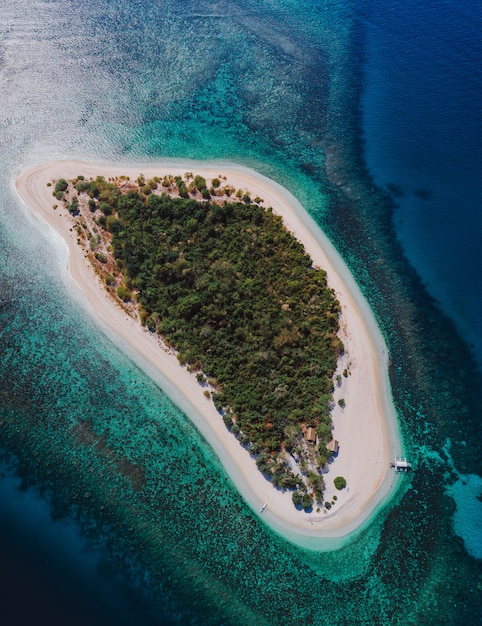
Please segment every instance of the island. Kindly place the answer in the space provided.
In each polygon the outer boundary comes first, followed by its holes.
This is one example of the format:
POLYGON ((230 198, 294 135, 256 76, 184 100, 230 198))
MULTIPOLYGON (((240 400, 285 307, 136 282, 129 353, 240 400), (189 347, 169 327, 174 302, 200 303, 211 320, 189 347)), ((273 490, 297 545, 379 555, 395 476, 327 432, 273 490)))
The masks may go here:
POLYGON ((320 246, 320 231, 284 189, 251 171, 226 164, 191 164, 189 169, 167 165, 120 168, 75 162, 61 162, 33 168, 20 177, 16 185, 25 202, 62 235, 69 246, 71 275, 94 311, 176 386, 201 417, 202 429, 245 498, 267 519, 282 525, 333 536, 347 533, 356 526, 386 497, 395 481, 389 462, 400 448, 387 377, 387 352, 367 304, 358 292, 346 267, 326 254, 327 242, 320 246))

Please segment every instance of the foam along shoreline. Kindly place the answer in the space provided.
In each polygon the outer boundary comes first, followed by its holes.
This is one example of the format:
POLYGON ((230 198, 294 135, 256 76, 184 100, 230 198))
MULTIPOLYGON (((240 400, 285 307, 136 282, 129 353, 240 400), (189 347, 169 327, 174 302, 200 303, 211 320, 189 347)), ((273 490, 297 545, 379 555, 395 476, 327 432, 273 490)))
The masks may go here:
POLYGON ((402 450, 388 379, 388 356, 386 346, 370 309, 349 271, 326 237, 295 198, 283 187, 250 169, 230 163, 183 161, 153 164, 99 165, 77 161, 58 161, 29 168, 16 181, 17 190, 27 206, 64 240, 68 248, 68 281, 72 281, 80 292, 86 309, 112 339, 156 381, 189 416, 211 445, 237 488, 256 514, 280 534, 299 544, 328 549, 368 522, 371 516, 392 494, 398 480, 389 463, 402 450), (345 409, 336 404, 332 414, 334 426, 333 437, 340 442, 339 453, 325 475, 325 502, 337 496, 336 504, 328 511, 306 513, 293 508, 290 490, 284 493, 274 488, 259 472, 253 459, 226 428, 212 401, 206 398, 196 378, 179 365, 176 356, 135 320, 128 316, 107 292, 77 242, 76 233, 70 231, 71 221, 66 208, 53 209, 52 187, 47 187, 47 183, 60 178, 72 179, 82 175, 88 178, 101 175, 107 178, 125 175, 135 180, 141 172, 148 178, 169 174, 182 175, 187 171, 202 175, 208 180, 221 174, 236 188, 245 189, 265 200, 263 204, 282 216, 285 225, 303 244, 315 265, 326 270, 329 286, 334 289, 342 307, 340 336, 345 347, 345 355, 340 359, 337 374, 348 368, 349 373, 335 389, 335 399, 345 399, 345 409), (340 492, 335 489, 332 481, 337 475, 345 477, 348 487, 340 492), (267 508, 260 514, 260 509, 265 503, 267 508))

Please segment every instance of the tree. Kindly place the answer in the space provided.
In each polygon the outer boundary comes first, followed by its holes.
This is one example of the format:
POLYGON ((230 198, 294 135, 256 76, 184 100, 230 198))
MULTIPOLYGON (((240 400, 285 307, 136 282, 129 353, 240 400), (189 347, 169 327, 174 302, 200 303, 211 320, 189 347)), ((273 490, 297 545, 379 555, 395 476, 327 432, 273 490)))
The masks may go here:
POLYGON ((301 506, 302 504, 302 507, 305 511, 311 509, 312 505, 312 498, 310 494, 306 492, 303 496, 301 506))
POLYGON ((103 201, 100 201, 98 207, 104 214, 105 215, 107 216, 112 214, 112 209, 111 205, 107 202, 103 201))
POLYGON ((343 477, 339 476, 334 479, 334 484, 336 488, 336 489, 341 490, 345 488, 347 483, 346 484, 346 479, 343 477))
POLYGON ((293 492, 292 497, 292 501, 295 507, 297 507, 301 505, 303 497, 301 493, 297 490, 293 492))

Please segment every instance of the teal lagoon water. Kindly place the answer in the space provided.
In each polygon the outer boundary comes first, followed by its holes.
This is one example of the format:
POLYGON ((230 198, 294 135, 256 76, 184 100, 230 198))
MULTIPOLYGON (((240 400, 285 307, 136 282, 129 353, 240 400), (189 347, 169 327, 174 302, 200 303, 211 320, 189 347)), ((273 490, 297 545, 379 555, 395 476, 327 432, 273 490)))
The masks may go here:
MULTIPOLYGON (((1 45, 0 296, 1 369, 0 436, 3 464, 0 498, 2 515, 2 623, 143 624, 439 624, 467 624, 481 621, 482 571, 477 539, 479 535, 481 456, 480 364, 472 344, 480 313, 475 296, 460 316, 426 276, 443 271, 435 243, 421 263, 418 253, 423 244, 398 218, 423 202, 430 205, 435 240, 447 241, 448 207, 435 203, 438 187, 413 181, 387 139, 409 132, 397 112, 387 125, 375 125, 373 107, 380 107, 382 89, 394 81, 391 71, 401 54, 392 39, 395 22, 409 37, 413 14, 387 2, 385 20, 376 21, 381 9, 376 3, 226 2, 88 2, 11 0, 0 16, 1 45), (296 547, 269 530, 243 502, 214 454, 186 416, 90 319, 65 283, 65 257, 60 246, 24 211, 14 189, 14 178, 29 165, 61 158, 124 163, 173 157, 233 160, 274 178, 295 194, 340 250, 375 312, 390 351, 392 388, 407 451, 415 467, 398 494, 365 529, 339 550, 320 552, 296 547), (370 54, 375 43, 384 55, 370 54), (394 184, 405 195, 393 197, 394 184)), ((480 259, 469 246, 453 258, 447 292, 464 285, 467 262, 480 269, 480 259)), ((445 54, 446 65, 430 76, 443 82, 450 64, 473 57, 475 81, 476 39, 468 39, 455 59, 445 54)), ((472 237, 476 203, 463 202, 471 219, 459 213, 458 228, 472 237)), ((443 14, 460 28, 468 14, 461 9, 443 14)), ((464 116, 478 114, 463 92, 464 116)), ((426 121, 419 119, 418 136, 430 136, 426 121)), ((432 169, 417 167, 431 182, 432 169)))

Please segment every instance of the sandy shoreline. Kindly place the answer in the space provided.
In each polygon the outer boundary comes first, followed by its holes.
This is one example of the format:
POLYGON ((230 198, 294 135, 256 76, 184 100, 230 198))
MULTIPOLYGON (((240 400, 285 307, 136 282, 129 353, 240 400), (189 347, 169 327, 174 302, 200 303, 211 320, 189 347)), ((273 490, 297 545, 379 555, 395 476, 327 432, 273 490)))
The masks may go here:
POLYGON ((398 480, 389 465, 394 456, 401 453, 401 444, 388 381, 387 350, 372 313, 348 270, 329 242, 294 197, 277 184, 251 170, 231 164, 180 161, 156 164, 100 165, 71 161, 62 161, 34 167, 23 173, 16 182, 17 190, 28 207, 64 239, 69 249, 68 265, 71 276, 90 312, 113 339, 120 338, 122 344, 148 375, 155 379, 191 418, 211 445, 244 498, 258 515, 261 504, 267 503, 268 507, 262 515, 264 521, 289 539, 302 543, 304 538, 341 538, 359 528, 392 492, 398 480), (285 225, 304 245, 316 265, 327 270, 329 285, 334 289, 342 307, 340 336, 345 346, 345 355, 339 364, 339 374, 349 365, 350 374, 335 391, 335 400, 343 397, 347 405, 343 410, 337 405, 333 412, 334 436, 340 443, 339 455, 330 465, 325 477, 327 501, 336 493, 338 500, 330 512, 305 513, 294 508, 291 501, 291 492, 283 493, 275 489, 258 471, 254 461, 224 425, 212 402, 203 395, 203 390, 194 377, 181 367, 173 354, 159 346, 158 340, 118 307, 105 290, 77 242, 75 233, 70 232, 71 223, 66 209, 53 210, 52 188, 45 184, 60 177, 71 179, 81 174, 86 177, 127 175, 134 179, 142 172, 148 178, 171 173, 183 175, 188 170, 210 179, 223 173, 234 187, 249 190, 253 197, 259 196, 282 217, 285 225), (340 475, 347 479, 347 489, 337 492, 332 479, 340 475))

